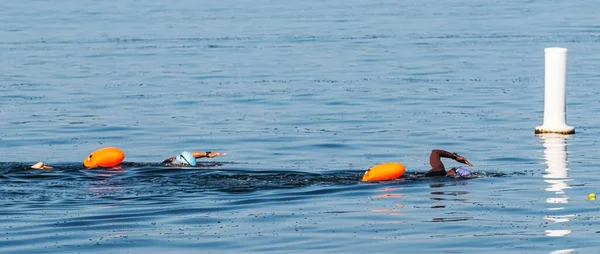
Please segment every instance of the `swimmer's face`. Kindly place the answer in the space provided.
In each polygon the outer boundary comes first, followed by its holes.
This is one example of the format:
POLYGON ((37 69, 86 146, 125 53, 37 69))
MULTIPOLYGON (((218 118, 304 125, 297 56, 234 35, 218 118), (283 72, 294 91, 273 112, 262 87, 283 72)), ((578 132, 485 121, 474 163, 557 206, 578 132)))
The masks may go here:
POLYGON ((176 157, 176 158, 182 165, 187 166, 194 166, 196 165, 196 161, 195 158, 192 153, 185 151, 176 157))
POLYGON ((184 156, 180 155, 179 154, 178 160, 181 161, 183 166, 189 166, 190 164, 190 163, 184 156))
POLYGON ((447 176, 454 176, 456 172, 456 170, 457 169, 453 168, 447 172, 447 176))

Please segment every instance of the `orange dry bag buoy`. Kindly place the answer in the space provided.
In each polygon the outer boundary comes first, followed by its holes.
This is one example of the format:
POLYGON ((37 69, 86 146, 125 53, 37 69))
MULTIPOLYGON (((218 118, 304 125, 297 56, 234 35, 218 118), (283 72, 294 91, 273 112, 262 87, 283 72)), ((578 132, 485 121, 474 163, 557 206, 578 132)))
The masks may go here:
POLYGON ((390 162, 386 163, 380 164, 369 169, 365 174, 362 179, 362 181, 377 181, 390 180, 398 178, 404 174, 406 170, 405 166, 403 164, 395 162, 390 162))
POLYGON ((107 147, 95 151, 90 154, 84 161, 84 166, 88 168, 103 167, 112 167, 116 166, 122 162, 125 157, 125 153, 120 149, 116 147, 107 147))

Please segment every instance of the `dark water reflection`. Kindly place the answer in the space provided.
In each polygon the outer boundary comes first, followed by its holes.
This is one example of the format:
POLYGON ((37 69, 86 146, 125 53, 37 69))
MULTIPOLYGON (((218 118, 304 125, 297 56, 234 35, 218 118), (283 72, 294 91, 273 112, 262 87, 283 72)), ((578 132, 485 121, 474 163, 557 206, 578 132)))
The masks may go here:
MULTIPOLYGON (((304 187, 328 185, 336 186, 345 185, 371 185, 367 183, 361 183, 360 180, 364 172, 350 170, 315 173, 281 169, 262 170, 258 168, 248 168, 248 165, 226 162, 216 162, 212 163, 201 163, 196 167, 192 168, 184 167, 172 167, 149 163, 123 163, 119 168, 88 170, 77 164, 63 164, 55 165, 53 170, 42 170, 30 169, 28 165, 17 163, 0 163, 0 170, 3 174, 1 178, 8 190, 10 186, 17 186, 21 189, 28 185, 34 189, 43 187, 47 190, 39 195, 46 195, 51 189, 61 193, 66 189, 74 190, 78 187, 98 194, 104 192, 109 193, 121 191, 148 191, 147 195, 153 195, 155 191, 163 192, 169 190, 185 193, 218 192, 237 194, 249 193, 258 191, 288 189, 296 189, 304 187)), ((431 188, 438 188, 446 186, 447 180, 457 185, 470 179, 440 178, 426 178, 423 173, 407 172, 401 179, 381 183, 412 184, 441 181, 441 183, 431 184, 431 188)), ((498 173, 474 172, 472 178, 499 177, 506 174, 498 173)), ((462 195, 465 193, 458 193, 432 192, 432 195, 462 195)), ((30 194, 36 194, 33 190, 30 194)), ((8 193, 13 195, 18 193, 8 193)))
MULTIPOLYGON (((151 245, 162 245, 177 249, 208 246, 213 242, 218 245, 209 247, 226 250, 235 248, 233 238, 251 240, 255 237, 285 235, 291 232, 309 232, 311 236, 322 229, 324 234, 339 232, 349 232, 347 227, 325 229, 321 226, 322 220, 331 216, 345 220, 367 212, 362 208, 343 202, 338 206, 334 204, 351 197, 365 197, 384 186, 389 186, 382 195, 373 196, 374 200, 386 200, 403 198, 403 194, 393 193, 398 189, 435 182, 432 186, 455 185, 462 181, 457 179, 425 179, 422 173, 409 173, 405 179, 381 183, 359 183, 363 171, 336 171, 317 173, 282 170, 238 169, 247 165, 224 162, 216 162, 197 168, 174 168, 151 164, 125 163, 125 167, 114 170, 86 170, 77 165, 56 165, 54 170, 33 170, 20 163, 1 163, 3 187, 0 196, 5 208, 0 214, 0 224, 7 231, 3 249, 12 252, 28 252, 33 249, 59 249, 64 248, 85 251, 118 250, 119 246, 143 243, 151 240, 151 245), (324 207, 321 202, 332 203, 324 207)), ((376 214, 384 212, 394 217, 394 210, 370 209, 376 214)), ((461 192, 436 192, 431 195, 462 195, 461 192)), ((279 249, 275 242, 268 241, 271 248, 279 249)), ((256 251, 266 250, 255 245, 256 251)), ((364 202, 364 198, 358 198, 355 202, 364 202)), ((290 235, 290 242, 296 238, 290 235)))

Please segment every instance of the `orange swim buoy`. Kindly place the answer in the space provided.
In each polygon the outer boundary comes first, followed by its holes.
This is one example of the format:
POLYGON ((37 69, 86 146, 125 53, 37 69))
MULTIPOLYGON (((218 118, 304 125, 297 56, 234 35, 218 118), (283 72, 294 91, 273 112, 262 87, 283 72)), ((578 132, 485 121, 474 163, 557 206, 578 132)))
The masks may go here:
POLYGON ((103 167, 113 167, 119 165, 123 161, 125 157, 125 153, 119 148, 115 147, 107 147, 95 151, 90 154, 84 161, 84 166, 88 168, 103 167))
POLYGON ((372 181, 377 181, 390 180, 398 178, 404 174, 406 170, 405 166, 403 164, 395 162, 390 162, 386 163, 380 164, 369 169, 365 174, 361 180, 367 182, 372 181))

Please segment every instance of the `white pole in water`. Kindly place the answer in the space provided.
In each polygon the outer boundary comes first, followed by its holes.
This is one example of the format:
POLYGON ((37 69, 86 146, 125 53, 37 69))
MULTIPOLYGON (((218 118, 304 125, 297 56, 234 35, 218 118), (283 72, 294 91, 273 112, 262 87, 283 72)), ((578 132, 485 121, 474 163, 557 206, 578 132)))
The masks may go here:
POLYGON ((575 134, 574 127, 566 125, 566 78, 567 56, 567 48, 552 47, 550 48, 545 48, 545 88, 544 111, 543 126, 536 126, 535 133, 537 134, 546 133, 575 134))

